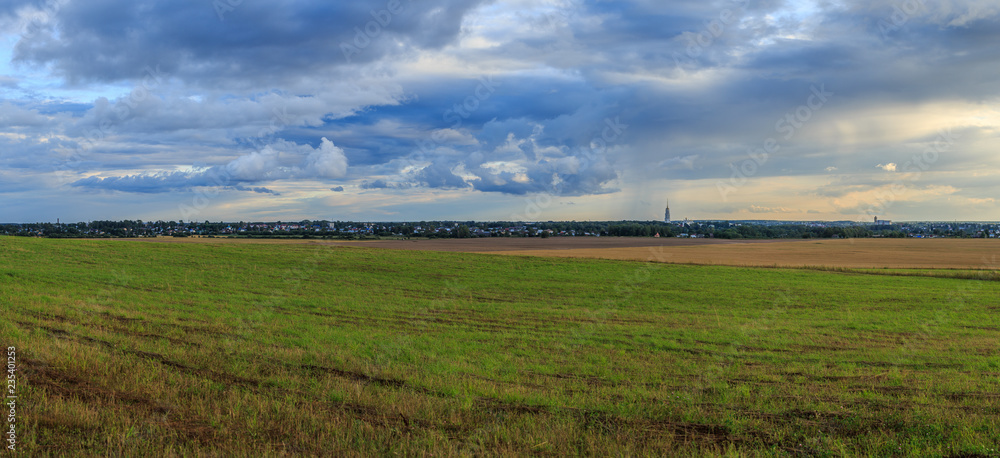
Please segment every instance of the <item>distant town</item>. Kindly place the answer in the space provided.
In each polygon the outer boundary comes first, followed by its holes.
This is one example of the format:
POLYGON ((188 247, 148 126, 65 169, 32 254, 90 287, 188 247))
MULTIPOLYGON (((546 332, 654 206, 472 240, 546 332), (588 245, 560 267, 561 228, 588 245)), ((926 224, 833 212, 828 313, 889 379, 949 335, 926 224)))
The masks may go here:
POLYGON ((736 221, 687 220, 681 221, 610 221, 486 222, 464 221, 378 222, 316 221, 272 222, 99 221, 68 223, 0 223, 0 235, 30 237, 67 238, 223 237, 234 238, 309 238, 350 240, 396 238, 562 237, 667 237, 735 239, 842 238, 1000 238, 1000 222, 894 222, 875 219, 871 222, 831 221, 798 222, 758 220, 736 221))

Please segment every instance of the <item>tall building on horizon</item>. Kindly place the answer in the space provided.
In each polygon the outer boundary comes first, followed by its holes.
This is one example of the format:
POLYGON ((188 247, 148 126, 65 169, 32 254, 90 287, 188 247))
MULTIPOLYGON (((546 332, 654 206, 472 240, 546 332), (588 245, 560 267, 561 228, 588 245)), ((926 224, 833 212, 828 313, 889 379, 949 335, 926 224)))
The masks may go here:
POLYGON ((665 215, 664 220, 667 224, 671 222, 670 210, 669 205, 669 201, 668 199, 667 204, 665 211, 665 215))

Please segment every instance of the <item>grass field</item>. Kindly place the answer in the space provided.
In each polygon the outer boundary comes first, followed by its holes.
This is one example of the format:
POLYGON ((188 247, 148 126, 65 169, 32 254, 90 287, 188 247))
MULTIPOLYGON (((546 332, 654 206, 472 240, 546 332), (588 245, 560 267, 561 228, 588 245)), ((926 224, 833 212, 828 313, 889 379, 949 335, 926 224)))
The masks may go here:
MULTIPOLYGON (((886 456, 997 456, 1000 449, 1000 281, 794 269, 674 265, 661 263, 389 250, 309 244, 165 243, 0 239, 0 345, 17 347, 18 449, 31 455, 318 455, 423 454, 439 456, 495 454, 886 456)), ((650 260, 664 257, 663 248, 646 248, 650 260)))

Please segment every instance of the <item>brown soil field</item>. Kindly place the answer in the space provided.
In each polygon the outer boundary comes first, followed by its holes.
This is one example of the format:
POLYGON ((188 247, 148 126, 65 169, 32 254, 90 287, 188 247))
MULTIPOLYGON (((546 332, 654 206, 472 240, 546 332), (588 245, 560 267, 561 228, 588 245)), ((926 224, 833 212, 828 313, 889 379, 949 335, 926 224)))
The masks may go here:
POLYGON ((357 241, 338 241, 307 239, 249 239, 160 237, 155 239, 120 239, 170 243, 232 243, 333 245, 405 250, 442 251, 550 257, 565 257, 649 261, 685 264, 748 266, 925 269, 959 269, 1000 270, 1000 240, 982 239, 900 239, 746 240, 605 237, 503 238, 357 241))
POLYGON ((324 240, 292 238, 284 239, 280 238, 274 239, 257 239, 243 238, 215 237, 217 238, 196 236, 188 237, 181 237, 159 236, 160 237, 142 238, 127 238, 93 239, 96 240, 109 240, 127 242, 171 243, 186 243, 227 244, 231 243, 244 244, 315 244, 319 243, 328 244, 338 244, 342 242, 334 240, 324 240))
POLYGON ((410 250, 488 253, 518 251, 545 251, 626 249, 630 248, 644 250, 651 248, 664 247, 761 244, 774 243, 774 240, 759 240, 737 241, 712 239, 613 237, 560 237, 544 238, 498 237, 496 238, 461 239, 403 240, 368 241, 362 242, 336 242, 341 245, 410 250))
POLYGON ((664 246, 660 248, 638 247, 596 248, 555 250, 517 250, 505 251, 499 254, 562 257, 572 257, 643 261, 654 260, 671 263, 740 266, 817 267, 922 269, 957 269, 1000 270, 1000 240, 978 239, 845 239, 763 243, 708 244, 664 246))
POLYGON ((463 252, 479 253, 513 251, 545 250, 607 249, 715 245, 776 243, 776 240, 738 240, 622 237, 566 237, 540 238, 502 237, 490 238, 452 239, 378 240, 358 241, 307 239, 266 239, 187 237, 180 238, 168 237, 134 239, 111 239, 119 241, 141 241, 161 243, 210 243, 273 244, 303 244, 349 246, 405 250, 463 252))

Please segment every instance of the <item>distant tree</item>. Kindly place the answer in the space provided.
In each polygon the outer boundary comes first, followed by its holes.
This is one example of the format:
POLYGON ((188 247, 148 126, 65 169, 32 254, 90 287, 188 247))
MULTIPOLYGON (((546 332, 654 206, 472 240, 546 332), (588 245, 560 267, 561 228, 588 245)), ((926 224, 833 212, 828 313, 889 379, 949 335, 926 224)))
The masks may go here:
POLYGON ((464 225, 459 225, 453 232, 453 238, 468 238, 472 237, 471 231, 468 226, 464 225))

